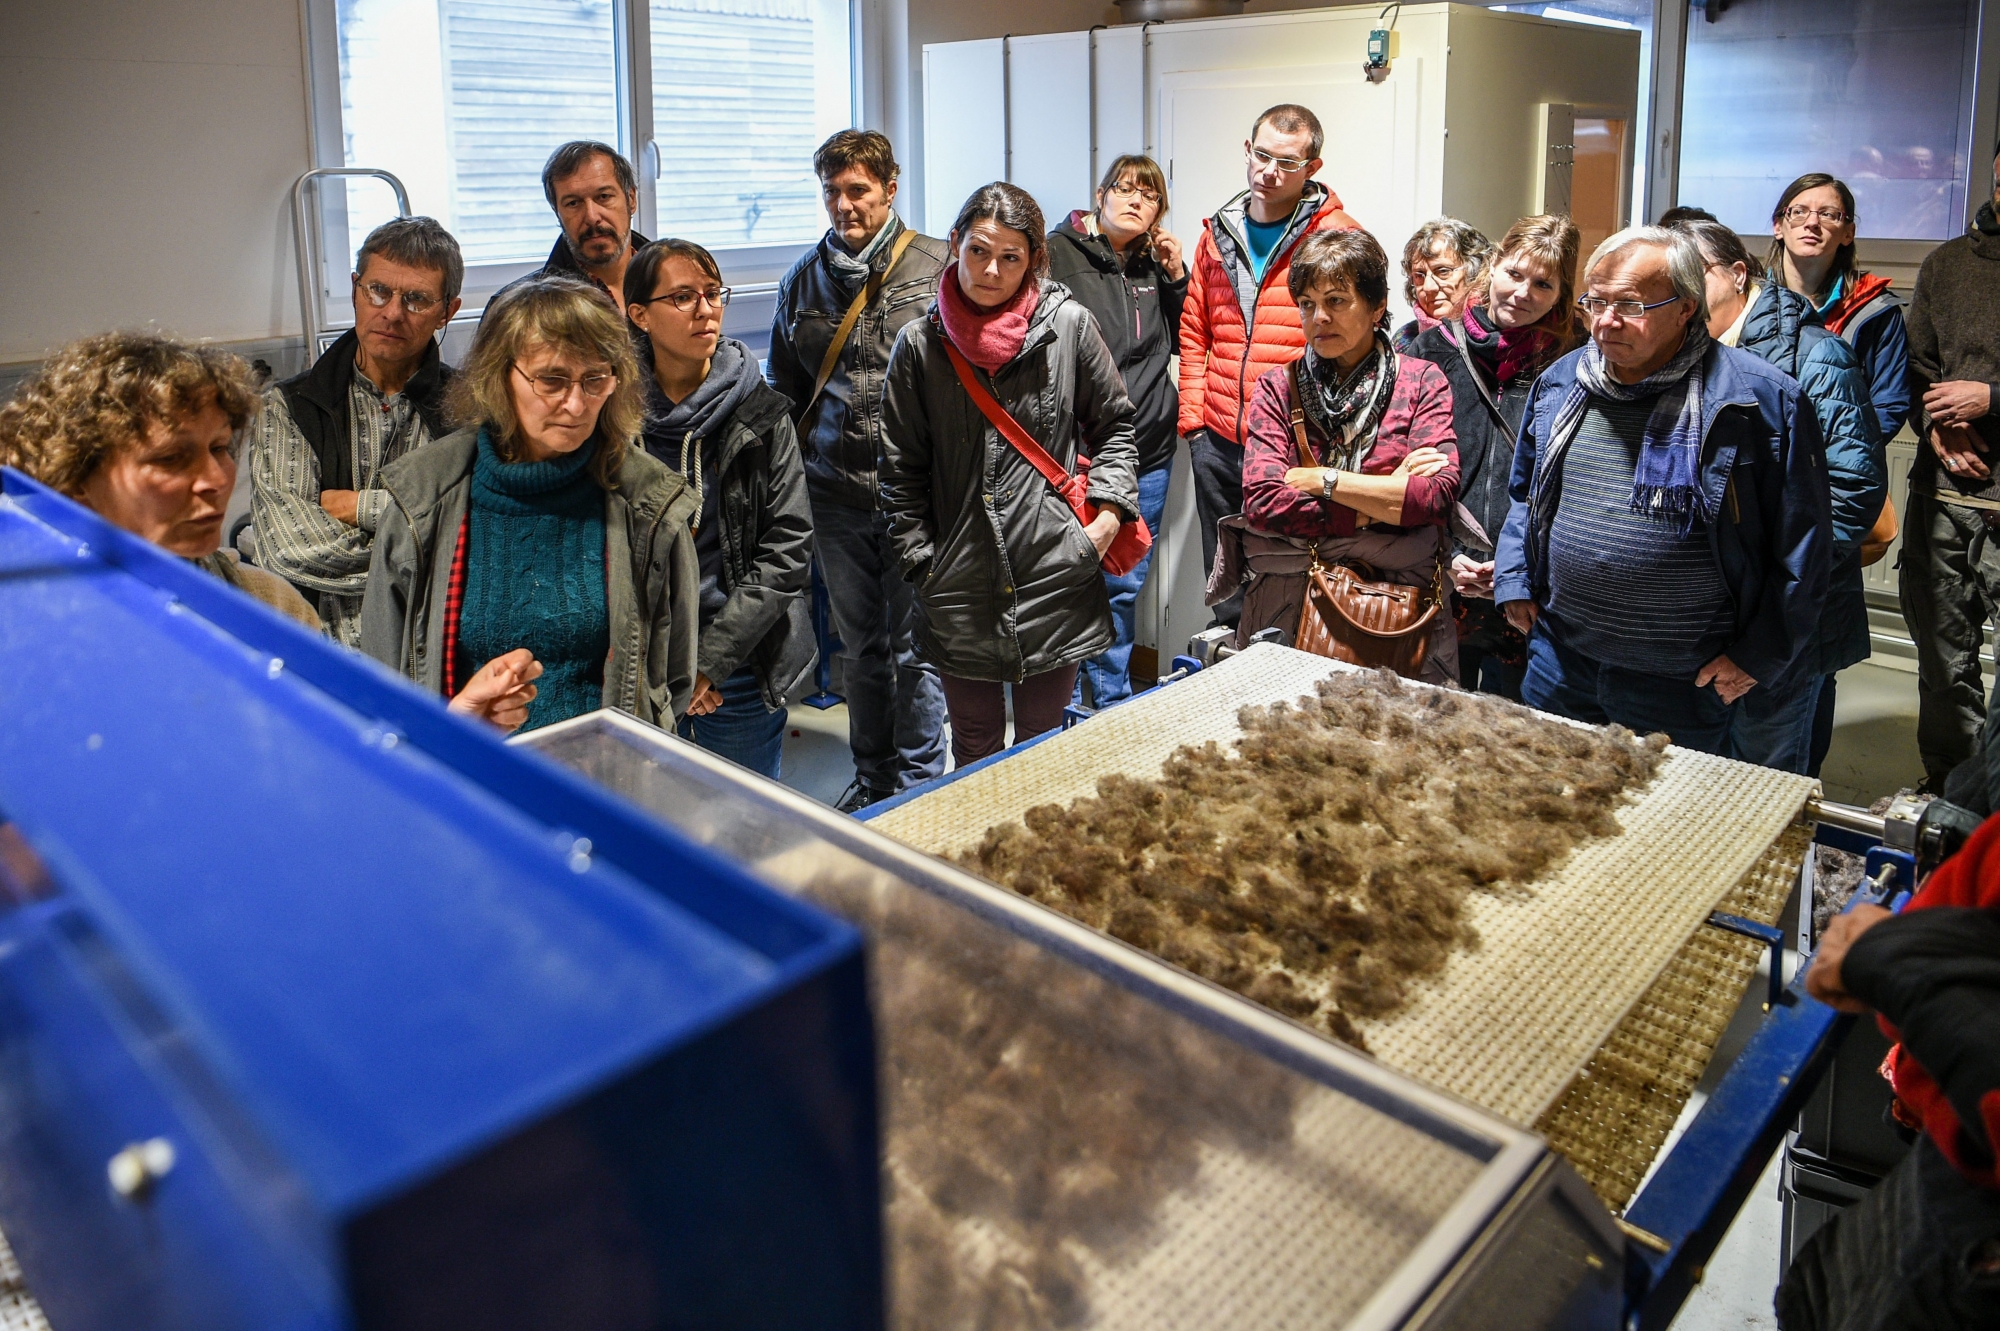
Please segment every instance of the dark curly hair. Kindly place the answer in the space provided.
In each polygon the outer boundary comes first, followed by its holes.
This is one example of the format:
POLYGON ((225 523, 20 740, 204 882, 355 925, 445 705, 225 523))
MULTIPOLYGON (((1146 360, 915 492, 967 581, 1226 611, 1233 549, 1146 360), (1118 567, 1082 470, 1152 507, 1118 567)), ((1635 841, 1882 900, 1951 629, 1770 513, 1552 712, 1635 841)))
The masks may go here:
POLYGON ((69 496, 79 496, 94 473, 119 451, 140 444, 154 424, 172 425, 212 404, 222 410, 238 438, 261 407, 254 374, 241 357, 216 347, 192 344, 154 333, 121 331, 96 335, 66 345, 48 357, 0 411, 0 464, 12 466, 69 496))

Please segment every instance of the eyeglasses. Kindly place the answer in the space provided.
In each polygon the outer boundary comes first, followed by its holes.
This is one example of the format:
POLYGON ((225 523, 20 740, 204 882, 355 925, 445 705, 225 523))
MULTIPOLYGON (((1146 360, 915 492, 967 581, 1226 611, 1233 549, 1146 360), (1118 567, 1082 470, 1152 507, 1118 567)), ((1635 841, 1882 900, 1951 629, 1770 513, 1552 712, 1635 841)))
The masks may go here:
POLYGON ((1416 270, 1411 274, 1413 282, 1418 285, 1434 285, 1441 288, 1451 283, 1460 270, 1454 266, 1434 266, 1416 270))
POLYGON ((617 383, 617 375, 605 372, 593 372, 576 379, 564 373, 550 371, 531 374, 512 363, 512 368, 529 382, 534 392, 546 401, 559 402, 566 400, 573 388, 580 388, 585 399, 594 400, 607 395, 617 383))
POLYGON ((704 301, 712 308, 719 310, 725 308, 731 300, 732 290, 726 287, 714 287, 703 290, 681 289, 650 298, 642 303, 647 304, 669 302, 676 311, 685 314, 694 309, 698 301, 704 301))
POLYGON ((1136 195, 1148 204, 1157 204, 1160 200, 1159 193, 1149 188, 1127 181, 1121 181, 1109 187, 1109 193, 1118 199, 1129 199, 1136 195))
POLYGON ((418 290, 398 290, 377 282, 356 282, 372 307, 379 308, 387 307, 393 299, 400 297, 403 310, 413 316, 423 316, 442 302, 440 297, 418 290))
POLYGON ((1309 160, 1274 156, 1262 149, 1252 148, 1249 153, 1250 158, 1261 168, 1274 167, 1282 173, 1291 174, 1301 171, 1309 164, 1309 160))
POLYGON ((1786 209, 1783 214, 1783 220, 1790 225, 1802 225, 1816 218, 1823 224, 1829 226, 1842 225, 1851 220, 1851 215, 1842 210, 1826 208, 1815 209, 1802 205, 1795 205, 1786 209))
POLYGON ((1579 297, 1576 304, 1590 320, 1594 321, 1602 317, 1606 311, 1615 312, 1621 319, 1632 320, 1644 317, 1648 312, 1679 301, 1681 297, 1677 296, 1649 304, 1636 300, 1621 300, 1613 301, 1591 296, 1579 297))

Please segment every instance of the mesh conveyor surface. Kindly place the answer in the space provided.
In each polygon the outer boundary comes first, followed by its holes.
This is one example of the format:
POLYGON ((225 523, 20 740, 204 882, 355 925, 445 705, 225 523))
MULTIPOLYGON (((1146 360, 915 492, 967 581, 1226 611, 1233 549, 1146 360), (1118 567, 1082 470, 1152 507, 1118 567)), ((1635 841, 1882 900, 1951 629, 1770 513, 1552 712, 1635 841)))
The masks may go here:
MULTIPOLYGON (((1553 873, 1520 890, 1473 894, 1467 916, 1483 941, 1477 950, 1456 954, 1440 975, 1416 982, 1407 1008, 1389 1018, 1357 1021, 1377 1058, 1527 1126, 1546 1113, 1724 896, 1798 817, 1817 784, 1806 778, 1673 748, 1652 784, 1618 814, 1624 834, 1587 843, 1553 873)), ((986 830, 1035 806, 1093 795, 1099 778, 1113 773, 1152 778, 1177 746, 1211 740, 1226 746, 1241 734, 1236 715, 1243 706, 1298 699, 1329 673, 1349 668, 1283 647, 1260 645, 1168 687, 1145 694, 873 818, 874 828, 932 854, 951 855, 977 842, 986 830)))
POLYGON ((651 741, 621 720, 612 734, 579 729, 537 740, 539 750, 635 800, 766 879, 851 919, 871 938, 871 982, 882 1060, 887 1224, 896 1328, 968 1324, 938 1285, 1040 1288, 1065 1267, 1077 1273, 1086 1306, 1077 1318, 1017 1318, 1004 1311, 992 1324, 1144 1329, 1346 1327, 1399 1321, 1375 1301, 1422 1289, 1472 1231, 1454 1230, 1506 1196, 1485 1191, 1496 1145, 1441 1136, 1274 1061, 1037 941, 1035 930, 1087 930, 946 867, 877 842, 904 863, 870 859, 775 806, 787 793, 748 802, 742 778, 634 747, 651 741), (1086 1174, 1107 1160, 1142 1173, 1165 1164, 1164 1185, 1108 1195, 1104 1227, 1043 1222, 1049 1162, 1086 1174), (918 885, 927 874, 957 881, 1030 917, 1028 932, 918 885), (966 1171, 941 1168, 937 1157, 959 1151, 978 1159, 980 1190, 938 1186, 966 1171), (997 1046, 993 1061, 967 1070, 935 1050, 942 1034, 958 1053, 997 1046), (975 1040, 956 1036, 958 1013, 979 1012, 975 1040), (1463 1236, 1437 1251, 1425 1246, 1454 1231, 1463 1236), (1007 1126, 1020 1115, 1032 1116, 1031 1131, 1007 1126), (1023 1033, 996 1043, 993 1028, 1023 1033), (1118 1138, 1143 1143, 1133 1155, 1118 1138))

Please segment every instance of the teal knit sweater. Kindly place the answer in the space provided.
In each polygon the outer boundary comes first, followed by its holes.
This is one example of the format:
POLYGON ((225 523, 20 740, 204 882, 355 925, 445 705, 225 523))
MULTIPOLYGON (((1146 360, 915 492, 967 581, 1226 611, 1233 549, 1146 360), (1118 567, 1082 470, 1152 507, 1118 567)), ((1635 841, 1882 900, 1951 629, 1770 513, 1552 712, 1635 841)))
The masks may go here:
POLYGON ((605 665, 610 648, 605 569, 605 494, 588 472, 596 440, 567 455, 536 463, 503 463, 482 429, 473 472, 464 593, 459 622, 458 679, 464 680, 488 661, 518 647, 528 647, 544 668, 524 731, 600 708, 605 665))

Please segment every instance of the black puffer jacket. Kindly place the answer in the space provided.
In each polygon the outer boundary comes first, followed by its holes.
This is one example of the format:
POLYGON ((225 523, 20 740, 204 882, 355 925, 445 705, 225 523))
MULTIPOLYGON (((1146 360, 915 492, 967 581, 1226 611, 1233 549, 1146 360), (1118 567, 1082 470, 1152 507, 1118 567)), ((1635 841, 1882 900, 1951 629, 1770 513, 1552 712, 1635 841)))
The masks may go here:
MULTIPOLYGON (((943 326, 934 311, 901 335, 890 360, 880 484, 891 535, 906 578, 917 584, 919 651, 941 671, 964 678, 1015 682, 1094 655, 1110 644, 1114 632, 1099 558, 1072 511, 1043 477, 989 424, 960 384, 943 345, 943 326)), ((1094 318, 1061 284, 1045 281, 1021 351, 987 381, 994 396, 1059 463, 1074 472, 1079 450, 1091 458, 1089 500, 1137 516, 1133 407, 1094 318)))
MULTIPOLYGON (((807 600, 812 528, 800 456, 786 398, 759 381, 722 427, 716 456, 720 493, 722 566, 718 582, 727 600, 700 632, 696 669, 718 687, 747 662, 756 671, 767 708, 776 711, 816 664, 817 653, 807 600)), ((649 421, 644 440, 647 451, 672 467, 679 467, 681 441, 658 436, 657 423, 649 421)))
POLYGON ((1456 341, 1465 335, 1461 322, 1456 319, 1432 326, 1417 335, 1407 355, 1434 363, 1448 379, 1452 396, 1454 429, 1457 437, 1460 483, 1458 500, 1487 533, 1485 545, 1454 523, 1455 544, 1458 551, 1478 560, 1491 560, 1511 504, 1508 492, 1516 439, 1538 374, 1532 370, 1518 371, 1508 384, 1496 386, 1484 368, 1474 369, 1456 341), (1492 405, 1481 391, 1482 386, 1493 395, 1492 405))
POLYGON ((1088 234, 1083 228, 1086 213, 1075 212, 1049 235, 1050 278, 1067 286, 1075 299, 1093 313, 1135 408, 1134 429, 1141 473, 1171 464, 1175 444, 1180 400, 1170 362, 1178 351, 1178 329, 1189 280, 1186 273, 1177 281, 1164 276, 1150 247, 1136 248, 1121 257, 1105 236, 1088 234))
MULTIPOLYGON (((880 289, 856 321, 827 384, 808 417, 802 416, 827 349, 858 289, 840 282, 826 256, 834 242, 829 235, 797 261, 779 285, 766 377, 790 402, 809 485, 815 497, 870 511, 879 505, 875 463, 881 448, 883 386, 890 354, 903 327, 922 316, 936 295, 938 275, 949 255, 945 243, 919 233, 892 267, 887 267, 894 236, 874 258, 880 289)), ((900 219, 888 224, 901 229, 900 219)))

